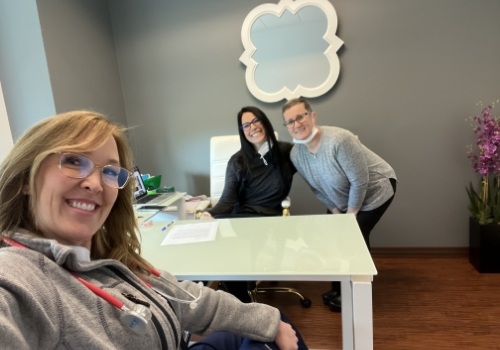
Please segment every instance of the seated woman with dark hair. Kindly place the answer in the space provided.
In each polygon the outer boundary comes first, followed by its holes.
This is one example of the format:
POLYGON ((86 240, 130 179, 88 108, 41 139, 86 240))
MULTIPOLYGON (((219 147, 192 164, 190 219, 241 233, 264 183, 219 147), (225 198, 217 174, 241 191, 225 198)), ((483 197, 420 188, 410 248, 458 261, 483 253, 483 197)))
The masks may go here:
POLYGON ((241 145, 241 149, 232 156, 227 165, 224 188, 221 197, 215 206, 202 214, 203 219, 213 217, 218 218, 244 216, 276 216, 282 214, 282 202, 289 194, 292 184, 293 176, 296 170, 291 161, 289 155, 293 144, 277 140, 271 123, 265 113, 256 107, 243 107, 237 115, 237 122, 241 145))
MULTIPOLYGON (((224 188, 221 197, 215 206, 202 214, 201 219, 233 217, 268 216, 275 216, 282 215, 282 202, 289 194, 292 184, 293 176, 296 170, 290 159, 291 143, 279 141, 276 138, 273 127, 265 113, 256 107, 249 106, 241 109, 237 116, 237 121, 241 145, 241 149, 232 156, 227 165, 224 188)), ((248 291, 254 288, 254 282, 244 282, 233 281, 225 283, 227 290, 242 301, 247 302, 251 301, 248 291)))

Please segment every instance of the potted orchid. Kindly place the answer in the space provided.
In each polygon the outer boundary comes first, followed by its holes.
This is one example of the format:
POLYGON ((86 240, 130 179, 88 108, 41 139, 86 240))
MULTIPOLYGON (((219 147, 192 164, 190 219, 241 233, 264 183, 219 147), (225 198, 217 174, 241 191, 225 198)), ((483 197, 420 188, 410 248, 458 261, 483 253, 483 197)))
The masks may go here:
POLYGON ((468 153, 468 157, 475 172, 481 176, 479 191, 476 191, 472 183, 467 190, 470 201, 469 209, 472 217, 482 225, 492 223, 500 224, 500 117, 492 117, 493 104, 483 108, 480 114, 472 117, 473 125, 473 130, 476 135, 476 151, 471 147, 468 153))
POLYGON ((471 146, 468 152, 468 157, 475 172, 480 175, 480 182, 477 190, 471 182, 467 190, 469 201, 470 218, 469 223, 470 227, 469 234, 469 255, 471 263, 481 272, 500 272, 500 117, 492 117, 492 111, 496 105, 493 103, 481 109, 479 114, 470 118, 473 123, 473 130, 476 136, 476 147, 471 146))

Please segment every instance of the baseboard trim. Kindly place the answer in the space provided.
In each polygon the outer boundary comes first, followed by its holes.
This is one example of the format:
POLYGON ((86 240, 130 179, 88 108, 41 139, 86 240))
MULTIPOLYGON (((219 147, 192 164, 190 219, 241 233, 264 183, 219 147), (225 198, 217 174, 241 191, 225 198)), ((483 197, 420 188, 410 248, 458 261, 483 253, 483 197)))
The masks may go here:
POLYGON ((372 247, 370 251, 373 257, 412 257, 416 258, 435 257, 467 257, 469 252, 469 247, 392 247, 388 248, 378 247, 372 247))

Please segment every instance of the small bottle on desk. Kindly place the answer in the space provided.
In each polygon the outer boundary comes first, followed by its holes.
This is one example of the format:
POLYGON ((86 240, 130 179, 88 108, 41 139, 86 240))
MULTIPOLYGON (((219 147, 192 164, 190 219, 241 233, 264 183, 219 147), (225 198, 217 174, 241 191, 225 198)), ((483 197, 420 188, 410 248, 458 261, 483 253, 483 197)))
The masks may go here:
POLYGON ((195 212, 195 217, 194 215, 195 220, 199 220, 200 219, 202 214, 203 214, 203 210, 201 210, 197 209, 195 212))
POLYGON ((282 201, 281 206, 282 204, 283 210, 282 215, 285 216, 290 216, 290 209, 289 211, 290 205, 290 200, 288 196, 286 199, 282 201))

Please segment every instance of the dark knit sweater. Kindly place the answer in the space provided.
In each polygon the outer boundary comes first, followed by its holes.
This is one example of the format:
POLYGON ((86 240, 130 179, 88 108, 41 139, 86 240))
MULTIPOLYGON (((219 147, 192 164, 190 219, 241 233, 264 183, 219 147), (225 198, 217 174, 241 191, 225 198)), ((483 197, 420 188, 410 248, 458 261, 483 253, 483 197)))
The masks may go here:
POLYGON ((278 142, 282 158, 280 164, 275 160, 271 159, 271 152, 265 153, 264 158, 268 164, 266 165, 259 153, 255 152, 250 162, 250 172, 248 173, 242 169, 242 154, 241 150, 234 154, 230 159, 227 166, 223 193, 216 206, 208 211, 213 217, 248 216, 272 216, 281 215, 282 211, 281 202, 286 198, 290 191, 292 183, 293 176, 296 170, 290 159, 290 152, 293 145, 286 142, 278 142))

